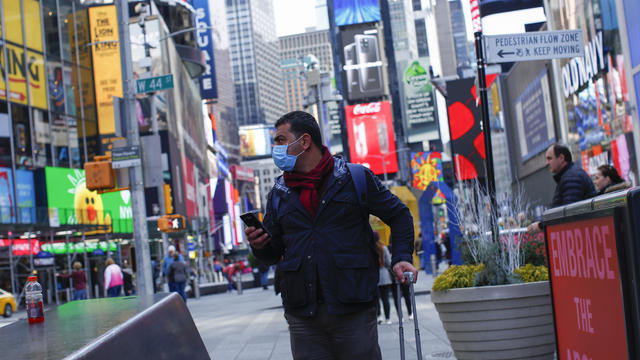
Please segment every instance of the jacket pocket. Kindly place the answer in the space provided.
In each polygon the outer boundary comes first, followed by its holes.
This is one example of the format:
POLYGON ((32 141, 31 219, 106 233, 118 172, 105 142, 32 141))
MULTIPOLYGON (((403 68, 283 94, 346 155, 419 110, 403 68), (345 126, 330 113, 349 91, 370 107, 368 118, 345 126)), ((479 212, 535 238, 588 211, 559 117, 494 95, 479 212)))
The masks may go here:
POLYGON ((278 267, 281 277, 280 284, 279 284, 284 305, 288 308, 305 306, 308 302, 305 284, 304 272, 300 271, 303 257, 297 257, 282 261, 278 267))
POLYGON ((364 254, 337 254, 335 257, 337 272, 337 287, 338 293, 336 294, 339 301, 343 303, 358 303, 369 302, 374 300, 377 283, 377 270, 370 267, 371 260, 369 255, 364 254))

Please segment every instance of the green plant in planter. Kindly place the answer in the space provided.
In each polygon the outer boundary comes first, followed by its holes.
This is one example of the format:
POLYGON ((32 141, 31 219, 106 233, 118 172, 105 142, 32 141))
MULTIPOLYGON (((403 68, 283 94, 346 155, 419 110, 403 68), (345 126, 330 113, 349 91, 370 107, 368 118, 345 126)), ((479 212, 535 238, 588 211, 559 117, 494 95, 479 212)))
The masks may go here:
POLYGON ((531 237, 525 230, 528 205, 521 190, 501 205, 500 216, 495 208, 490 208, 490 198, 482 186, 475 182, 469 186, 460 190, 461 194, 459 202, 448 206, 455 206, 455 213, 463 234, 460 244, 462 259, 465 265, 452 267, 435 279, 433 291, 467 287, 505 285, 526 282, 548 280, 546 265, 546 252, 544 240, 541 236, 531 237), (499 237, 498 241, 494 242, 491 235, 491 229, 494 222, 505 226, 499 237))
POLYGON ((523 282, 528 282, 547 281, 549 278, 548 270, 547 266, 543 265, 539 265, 537 266, 532 264, 528 264, 515 270, 514 273, 520 276, 523 282))
POLYGON ((437 291, 445 290, 455 288, 471 287, 474 286, 475 278, 476 274, 484 269, 485 265, 481 264, 479 265, 454 265, 450 267, 435 279, 432 290, 437 291))

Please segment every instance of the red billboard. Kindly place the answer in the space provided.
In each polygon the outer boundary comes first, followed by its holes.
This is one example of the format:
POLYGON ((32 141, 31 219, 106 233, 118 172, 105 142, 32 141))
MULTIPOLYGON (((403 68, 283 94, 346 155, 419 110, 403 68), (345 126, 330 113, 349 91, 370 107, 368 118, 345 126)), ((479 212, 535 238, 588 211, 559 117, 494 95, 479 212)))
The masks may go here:
POLYGON ((397 172, 398 168, 392 119, 391 106, 388 101, 352 105, 345 108, 349 143, 350 158, 351 162, 362 164, 370 168, 374 174, 393 173, 397 172))
POLYGON ((185 200, 186 216, 191 217, 196 215, 197 202, 196 195, 196 183, 194 175, 194 165, 187 157, 183 155, 182 160, 183 167, 182 168, 183 172, 185 195, 185 200))
POLYGON ((613 215, 598 218, 546 226, 549 256, 549 266, 552 288, 558 346, 558 359, 628 359, 628 356, 620 274, 617 253, 615 229, 613 215))

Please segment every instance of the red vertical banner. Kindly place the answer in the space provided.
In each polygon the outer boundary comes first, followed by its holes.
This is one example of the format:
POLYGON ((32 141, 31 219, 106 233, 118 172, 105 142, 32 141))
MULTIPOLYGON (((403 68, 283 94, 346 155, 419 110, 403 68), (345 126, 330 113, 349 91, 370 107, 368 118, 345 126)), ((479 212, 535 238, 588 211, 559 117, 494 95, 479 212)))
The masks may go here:
POLYGON ((383 102, 367 103, 348 106, 345 109, 349 143, 350 158, 352 162, 362 164, 370 168, 377 175, 385 173, 394 173, 398 171, 396 148, 390 102, 384 101, 383 102))
POLYGON ((615 229, 613 215, 599 218, 547 226, 546 231, 549 256, 549 268, 553 294, 553 304, 555 312, 556 333, 558 341, 558 359, 564 360, 583 359, 597 360, 602 359, 629 359, 625 322, 615 229))
POLYGON ((185 195, 185 202, 186 214, 189 218, 195 216, 197 204, 196 203, 196 186, 195 182, 193 164, 187 157, 183 155, 182 160, 183 168, 183 172, 185 195))

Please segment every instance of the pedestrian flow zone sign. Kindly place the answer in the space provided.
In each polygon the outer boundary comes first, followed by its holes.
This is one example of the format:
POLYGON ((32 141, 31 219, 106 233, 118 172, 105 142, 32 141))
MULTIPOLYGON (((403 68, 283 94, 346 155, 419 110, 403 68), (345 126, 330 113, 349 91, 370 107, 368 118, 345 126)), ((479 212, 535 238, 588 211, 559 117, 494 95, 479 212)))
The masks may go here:
POLYGON ((543 31, 515 34, 511 34, 484 36, 484 41, 486 58, 488 63, 496 63, 539 60, 545 60, 559 58, 571 58, 584 56, 584 49, 583 34, 582 30, 561 30, 559 31, 543 31))
POLYGON ((141 94, 158 91, 160 90, 171 89, 174 87, 172 74, 168 74, 154 77, 146 78, 136 80, 136 93, 141 94))

